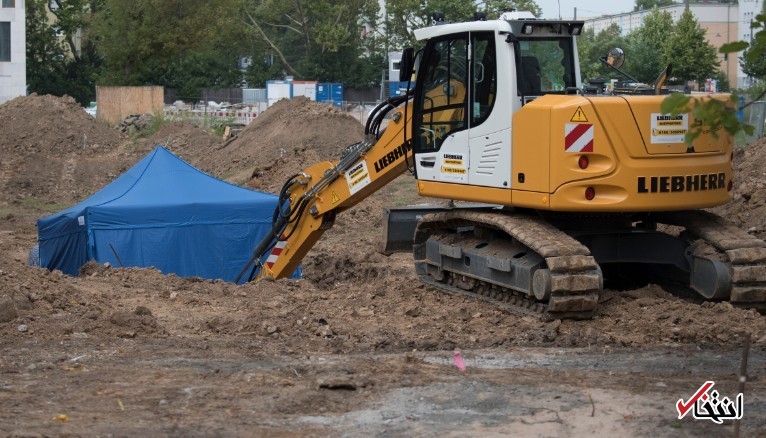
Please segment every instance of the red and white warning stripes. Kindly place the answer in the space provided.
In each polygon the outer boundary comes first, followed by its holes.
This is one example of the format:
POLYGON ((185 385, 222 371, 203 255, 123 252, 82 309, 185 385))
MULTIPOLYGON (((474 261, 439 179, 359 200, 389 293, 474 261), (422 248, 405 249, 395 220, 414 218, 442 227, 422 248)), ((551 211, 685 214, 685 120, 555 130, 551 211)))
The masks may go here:
POLYGON ((574 153, 585 152, 594 152, 594 125, 586 123, 569 123, 565 125, 565 151, 574 153))
MULTIPOLYGON (((265 263, 266 267, 271 269, 277 260, 280 254, 282 253, 283 249, 287 244, 287 240, 278 240, 267 259, 265 263)), ((283 236, 281 239, 285 238, 283 236)))

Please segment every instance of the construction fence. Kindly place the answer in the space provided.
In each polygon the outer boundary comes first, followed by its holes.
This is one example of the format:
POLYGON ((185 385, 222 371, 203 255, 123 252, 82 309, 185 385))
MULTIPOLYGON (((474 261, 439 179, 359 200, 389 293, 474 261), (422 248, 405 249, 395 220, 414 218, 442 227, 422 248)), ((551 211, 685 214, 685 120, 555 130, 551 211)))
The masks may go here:
MULTIPOLYGON (((179 120, 188 121, 203 128, 223 124, 247 125, 256 119, 267 107, 265 103, 253 105, 237 104, 232 105, 228 104, 224 107, 208 102, 190 105, 166 105, 164 111, 165 119, 174 121, 179 120)), ((361 102, 343 101, 338 105, 333 105, 358 120, 361 124, 365 124, 370 113, 379 102, 361 102)), ((331 105, 329 102, 324 104, 331 105)))

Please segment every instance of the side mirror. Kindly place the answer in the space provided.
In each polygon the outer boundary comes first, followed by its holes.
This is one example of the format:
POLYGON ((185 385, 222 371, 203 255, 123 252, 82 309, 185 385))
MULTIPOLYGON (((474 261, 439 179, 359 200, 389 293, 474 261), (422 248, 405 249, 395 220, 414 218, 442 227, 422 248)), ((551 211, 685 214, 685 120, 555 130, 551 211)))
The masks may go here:
POLYGON ((408 82, 410 81, 414 66, 414 48, 405 48, 402 54, 399 67, 399 82, 408 82))
POLYGON ((611 49, 608 53, 606 57, 606 62, 612 67, 617 69, 621 68, 624 63, 625 57, 624 51, 620 48, 615 47, 611 49))

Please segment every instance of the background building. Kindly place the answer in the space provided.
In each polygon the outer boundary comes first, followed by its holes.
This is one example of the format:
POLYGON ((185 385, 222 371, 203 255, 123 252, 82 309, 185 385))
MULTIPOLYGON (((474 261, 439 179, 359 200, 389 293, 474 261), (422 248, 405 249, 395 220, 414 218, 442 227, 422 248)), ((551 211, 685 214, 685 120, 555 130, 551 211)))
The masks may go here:
MULTIPOLYGON (((744 41, 751 42, 754 34, 760 29, 753 30, 751 26, 754 19, 763 9, 763 0, 739 0, 738 33, 738 39, 744 41)), ((754 79, 746 76, 738 63, 738 71, 737 76, 740 81, 737 83, 738 87, 743 88, 753 85, 754 79)))
POLYGON ((26 49, 24 0, 0 0, 0 104, 19 96, 26 94, 26 49))
MULTIPOLYGON (((750 5, 761 4, 763 0, 740 0, 739 5, 735 3, 690 3, 688 7, 699 23, 700 28, 705 29, 707 42, 719 49, 724 44, 740 40, 749 40, 743 36, 743 11, 759 10, 760 6, 751 8, 750 5)), ((592 28, 597 34, 615 23, 620 27, 623 37, 642 26, 644 18, 651 10, 643 10, 599 17, 585 20, 585 29, 592 28)), ((720 70, 726 75, 732 87, 742 87, 746 78, 739 65, 740 53, 731 55, 727 57, 719 53, 718 57, 720 70)), ((658 8, 662 11, 670 14, 675 23, 679 20, 687 5, 679 4, 658 8)), ((748 24, 745 33, 749 33, 749 20, 748 24)), ((751 18, 759 13, 755 12, 751 18)))

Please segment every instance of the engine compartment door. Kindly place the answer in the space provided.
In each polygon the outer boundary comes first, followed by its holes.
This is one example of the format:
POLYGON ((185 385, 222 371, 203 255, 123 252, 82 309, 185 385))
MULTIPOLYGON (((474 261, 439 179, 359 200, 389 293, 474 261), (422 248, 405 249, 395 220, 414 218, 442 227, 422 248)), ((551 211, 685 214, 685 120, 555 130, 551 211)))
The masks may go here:
MULTIPOLYGON (((689 112, 673 116, 659 112, 659 108, 662 101, 666 96, 625 96, 624 98, 628 103, 643 140, 646 151, 649 155, 666 154, 701 153, 720 152, 725 149, 730 138, 721 128, 716 133, 703 129, 702 134, 690 145, 685 142, 685 134, 698 123, 689 112)), ((725 99, 725 96, 718 95, 714 98, 725 99)))

